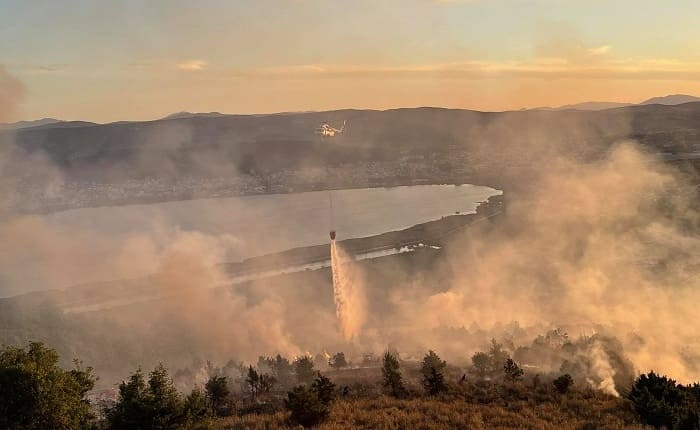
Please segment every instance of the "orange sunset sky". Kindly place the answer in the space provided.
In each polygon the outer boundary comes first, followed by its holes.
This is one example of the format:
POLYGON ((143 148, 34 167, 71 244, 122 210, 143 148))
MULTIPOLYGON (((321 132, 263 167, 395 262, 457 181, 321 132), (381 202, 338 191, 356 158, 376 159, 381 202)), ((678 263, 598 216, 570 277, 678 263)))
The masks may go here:
POLYGON ((506 110, 594 101, 638 102, 650 97, 678 93, 700 95, 700 3, 696 0, 411 0, 320 0, 94 1, 82 0, 52 1, 0 0, 0 80, 6 81, 3 99, 17 102, 5 120, 34 119, 45 117, 99 121, 154 119, 178 111, 252 113, 360 108, 384 109, 396 107, 435 106, 484 110, 506 110))

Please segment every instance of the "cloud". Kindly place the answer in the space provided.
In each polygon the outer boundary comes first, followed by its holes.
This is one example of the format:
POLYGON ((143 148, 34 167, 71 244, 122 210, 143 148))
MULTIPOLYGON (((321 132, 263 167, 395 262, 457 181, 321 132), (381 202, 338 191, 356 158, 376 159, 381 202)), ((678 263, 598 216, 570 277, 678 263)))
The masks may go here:
MULTIPOLYGON (((564 79, 643 79, 666 80, 691 80, 700 79, 700 62, 686 62, 673 59, 655 58, 631 58, 619 60, 601 58, 594 63, 585 63, 562 57, 544 57, 523 61, 472 61, 409 65, 383 66, 356 64, 335 65, 331 64, 311 64, 235 70, 228 72, 228 76, 238 78, 282 79, 359 78, 443 78, 466 79, 516 78, 564 79)), ((607 45, 588 50, 589 55, 601 57, 612 48, 607 45)))
POLYGON ((178 69, 188 71, 199 71, 203 70, 208 66, 208 62, 203 60, 190 60, 185 62, 177 63, 176 66, 178 69))
POLYGON ((60 72, 66 69, 66 65, 62 64, 25 64, 19 66, 18 69, 25 72, 30 73, 49 73, 60 72))
POLYGON ((588 49, 589 56, 590 55, 596 56, 600 55, 604 55, 608 53, 609 53, 612 48, 610 45, 604 45, 597 47, 588 49))
POLYGON ((477 3, 483 1, 481 0, 431 0, 432 3, 445 4, 464 4, 477 3))

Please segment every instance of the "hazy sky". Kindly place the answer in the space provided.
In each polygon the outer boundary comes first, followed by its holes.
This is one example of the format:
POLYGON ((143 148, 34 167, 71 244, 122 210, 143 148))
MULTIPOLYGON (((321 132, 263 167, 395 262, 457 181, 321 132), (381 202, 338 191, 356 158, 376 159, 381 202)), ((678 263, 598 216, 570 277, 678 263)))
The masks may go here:
POLYGON ((0 0, 0 66, 24 85, 24 99, 15 116, 20 120, 47 117, 101 121, 156 118, 179 110, 239 113, 357 108, 384 108, 427 105, 492 110, 502 110, 590 101, 640 101, 648 97, 673 93, 700 94, 700 0, 209 0, 203 1, 127 0, 0 0))

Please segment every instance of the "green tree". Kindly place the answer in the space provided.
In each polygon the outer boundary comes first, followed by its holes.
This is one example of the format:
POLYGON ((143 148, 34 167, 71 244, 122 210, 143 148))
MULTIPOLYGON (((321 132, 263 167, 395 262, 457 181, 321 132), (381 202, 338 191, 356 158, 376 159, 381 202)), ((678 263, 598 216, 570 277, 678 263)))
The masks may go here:
POLYGON ((320 401, 327 406, 331 404, 335 399, 336 389, 336 385, 327 377, 318 372, 317 377, 312 384, 311 388, 317 395, 320 401))
POLYGON ((249 389, 253 400, 261 393, 269 393, 276 382, 274 376, 257 372, 253 366, 251 365, 248 370, 248 375, 246 379, 246 383, 249 389))
POLYGON ((570 388, 574 383, 573 379, 570 374, 565 374, 560 376, 553 381, 553 384, 556 390, 561 394, 566 394, 570 389, 570 388))
POLYGON ((388 351, 384 353, 382 365, 383 386, 385 391, 394 397, 400 397, 404 396, 406 391, 403 384, 399 361, 397 357, 388 351))
POLYGON ((471 359, 474 369, 474 370, 478 377, 482 379, 486 377, 490 369, 490 365, 491 361, 489 355, 483 352, 478 352, 473 355, 471 359))
POLYGON ((93 418, 89 404, 85 399, 85 394, 93 388, 95 380, 91 368, 82 368, 81 363, 76 361, 74 370, 66 371, 58 366, 59 357, 55 350, 48 348, 41 343, 33 342, 26 348, 6 347, 0 350, 0 428, 12 430, 66 429, 67 430, 88 428, 93 418))
POLYGON ((312 358, 308 356, 302 356, 295 359, 294 364, 294 368, 296 376, 297 382, 301 384, 310 384, 314 379, 316 372, 314 368, 314 363, 312 358))
POLYGON ((248 370, 248 374, 246 378, 246 384, 251 394, 251 399, 255 399, 258 393, 259 388, 260 376, 256 370, 250 365, 248 370))
POLYGON ((348 365, 345 355, 343 352, 337 352, 332 358, 330 364, 331 367, 336 369, 337 370, 347 367, 348 365))
POLYGON ((306 428, 310 428, 319 424, 329 416, 329 407, 320 400, 315 390, 305 385, 299 385, 287 393, 287 399, 285 399, 285 407, 290 413, 290 421, 295 424, 301 425, 306 428))
POLYGON ((509 357, 508 353, 503 350, 502 344, 498 343, 495 339, 492 339, 490 347, 488 353, 490 363, 489 366, 489 372, 492 376, 496 376, 502 371, 505 364, 509 357))
POLYGON ((182 422, 183 418, 183 407, 184 405, 182 397, 176 388, 165 367, 161 363, 149 374, 148 387, 149 396, 146 398, 150 411, 154 428, 161 429, 169 429, 182 422))
POLYGON ((317 376, 310 387, 306 385, 299 385, 287 394, 287 399, 285 399, 285 406, 290 412, 290 421, 308 428, 319 424, 328 417, 331 403, 335 400, 336 386, 330 379, 318 372, 317 376))
POLYGON ((184 413, 188 422, 196 423, 201 421, 210 416, 211 412, 210 403, 203 392, 198 388, 194 388, 184 400, 184 413))
POLYGON ((274 362, 272 365, 272 374, 276 379, 278 384, 283 387, 287 387, 293 385, 293 367, 287 358, 283 357, 278 354, 275 358, 274 362))
POLYGON ((258 393, 269 393, 277 382, 276 378, 272 375, 268 374, 260 374, 258 384, 258 393))
POLYGON ((651 425, 657 428, 678 429, 697 429, 700 425, 700 388, 697 384, 689 386, 678 385, 673 379, 652 372, 637 378, 627 396, 632 402, 643 423, 651 425))
POLYGON ((175 387, 164 366, 160 363, 149 375, 149 381, 145 383, 142 371, 138 370, 119 385, 119 399, 117 403, 106 415, 110 429, 135 429, 166 430, 177 429, 184 425, 188 419, 185 409, 185 401, 175 387))
POLYGON ((508 358, 505 363, 503 367, 504 374, 505 380, 513 384, 521 379, 522 379, 524 372, 512 358, 508 358))
POLYGON ((272 372, 275 364, 275 359, 272 357, 259 356, 257 366, 258 371, 262 372, 267 371, 272 372))
POLYGON ((127 381, 122 381, 119 386, 119 396, 117 404, 107 412, 107 419, 110 428, 114 429, 125 428, 142 428, 143 424, 148 422, 149 414, 146 404, 147 391, 146 384, 142 370, 140 368, 130 376, 127 381))
POLYGON ((447 391, 447 386, 444 380, 444 370, 446 366, 446 362, 439 357, 434 351, 430 350, 423 359, 421 368, 421 372, 423 379, 423 386, 430 395, 435 395, 447 391))
POLYGON ((205 395, 213 412, 218 416, 225 415, 227 408, 227 401, 230 394, 230 391, 228 387, 227 378, 224 376, 213 376, 205 383, 205 395))

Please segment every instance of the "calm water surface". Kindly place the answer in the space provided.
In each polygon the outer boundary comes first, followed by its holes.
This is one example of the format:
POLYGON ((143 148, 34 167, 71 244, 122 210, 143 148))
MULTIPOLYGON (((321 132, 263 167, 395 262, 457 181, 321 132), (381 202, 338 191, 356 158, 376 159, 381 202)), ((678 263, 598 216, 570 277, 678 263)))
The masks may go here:
POLYGON ((52 225, 68 229, 93 230, 107 237, 113 236, 116 242, 144 235, 156 241, 166 242, 175 232, 190 232, 229 237, 227 261, 236 261, 250 257, 297 247, 328 243, 328 230, 336 229, 339 240, 369 236, 401 229, 457 213, 473 213, 479 203, 501 192, 492 188, 465 184, 461 185, 433 185, 340 190, 195 200, 126 206, 76 209, 47 215, 46 220, 52 225))

